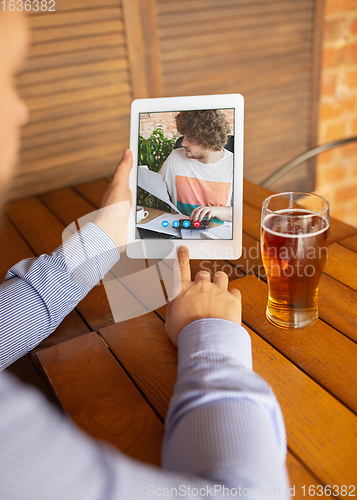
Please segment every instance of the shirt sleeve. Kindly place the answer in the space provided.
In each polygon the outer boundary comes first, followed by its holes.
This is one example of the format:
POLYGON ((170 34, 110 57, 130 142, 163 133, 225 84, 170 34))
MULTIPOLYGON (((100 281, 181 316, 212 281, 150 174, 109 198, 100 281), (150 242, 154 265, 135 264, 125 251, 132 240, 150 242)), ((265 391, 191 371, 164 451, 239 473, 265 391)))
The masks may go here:
POLYGON ((278 402, 270 386, 258 375, 252 369, 251 341, 248 332, 242 327, 230 321, 207 318, 191 323, 180 334, 178 340, 179 357, 177 382, 166 420, 166 434, 163 449, 163 467, 171 471, 193 474, 223 483, 232 488, 240 485, 252 491, 256 488, 279 488, 281 494, 285 495, 289 486, 285 464, 287 447, 284 421, 278 402))
POLYGON ((161 470, 132 460, 112 448, 94 441, 72 425, 68 420, 46 404, 42 396, 31 389, 24 388, 5 373, 0 375, 0 475, 0 497, 15 500, 34 498, 38 500, 67 500, 72 497, 78 500, 139 500, 152 497, 220 498, 233 497, 280 499, 288 498, 288 482, 285 465, 286 444, 283 420, 278 403, 268 384, 252 371, 250 339, 245 329, 229 321, 216 319, 204 319, 192 323, 182 331, 179 337, 179 356, 178 377, 166 422, 166 431, 163 449, 163 466, 161 470))
POLYGON ((109 236, 101 229, 93 223, 88 223, 79 231, 73 235, 51 254, 24 260, 14 266, 7 272, 4 283, 0 284, 0 371, 32 349, 55 330, 61 322, 87 294, 93 286, 97 284, 119 259, 119 251, 109 236))

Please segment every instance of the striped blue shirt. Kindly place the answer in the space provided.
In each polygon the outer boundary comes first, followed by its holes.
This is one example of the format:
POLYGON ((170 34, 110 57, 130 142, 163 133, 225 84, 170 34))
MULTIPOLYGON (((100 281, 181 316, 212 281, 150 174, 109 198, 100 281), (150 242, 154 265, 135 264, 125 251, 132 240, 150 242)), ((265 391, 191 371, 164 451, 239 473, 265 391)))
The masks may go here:
MULTIPOLYGON (((250 337, 244 328, 230 321, 210 318, 192 322, 179 335, 178 377, 166 420, 161 469, 148 466, 127 457, 105 444, 93 440, 47 403, 43 396, 32 388, 25 387, 4 371, 0 377, 0 500, 91 500, 138 499, 164 497, 207 498, 212 497, 287 498, 289 485, 286 468, 286 439, 284 423, 277 399, 268 384, 253 371, 250 337)), ((63 319, 119 259, 119 253, 111 239, 95 224, 89 223, 52 254, 22 261, 10 269, 0 289, 0 365, 2 369, 33 348, 53 331, 63 319)))

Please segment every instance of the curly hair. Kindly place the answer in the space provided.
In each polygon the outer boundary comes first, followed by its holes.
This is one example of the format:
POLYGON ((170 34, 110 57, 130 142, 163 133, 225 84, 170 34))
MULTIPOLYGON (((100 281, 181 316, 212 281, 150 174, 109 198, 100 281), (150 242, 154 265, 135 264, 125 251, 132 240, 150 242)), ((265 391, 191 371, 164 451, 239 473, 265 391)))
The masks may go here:
POLYGON ((225 114, 219 110, 204 110, 192 111, 181 111, 176 117, 176 126, 179 133, 185 136, 189 139, 195 141, 200 145, 208 149, 219 151, 226 145, 228 139, 228 135, 231 134, 231 130, 229 122, 225 114))

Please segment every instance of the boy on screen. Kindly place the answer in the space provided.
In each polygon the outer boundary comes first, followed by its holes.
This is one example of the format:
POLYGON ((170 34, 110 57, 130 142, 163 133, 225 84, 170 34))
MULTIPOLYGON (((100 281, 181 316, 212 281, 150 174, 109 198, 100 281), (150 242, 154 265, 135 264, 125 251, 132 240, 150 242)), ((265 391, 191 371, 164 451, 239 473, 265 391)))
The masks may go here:
POLYGON ((183 136, 182 148, 176 149, 170 154, 159 172, 162 176, 172 201, 183 214, 188 215, 193 220, 211 219, 212 222, 232 221, 232 213, 233 161, 233 153, 224 148, 231 133, 230 124, 225 114, 219 110, 181 111, 176 117, 176 124, 178 132, 183 136))

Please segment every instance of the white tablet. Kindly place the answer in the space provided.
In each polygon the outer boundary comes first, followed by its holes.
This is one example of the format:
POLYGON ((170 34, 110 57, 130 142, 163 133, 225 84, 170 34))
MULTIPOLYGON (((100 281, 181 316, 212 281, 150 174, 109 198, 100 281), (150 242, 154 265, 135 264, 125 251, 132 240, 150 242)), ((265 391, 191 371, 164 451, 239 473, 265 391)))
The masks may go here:
POLYGON ((244 100, 240 94, 196 96, 169 98, 141 99, 132 102, 130 147, 133 153, 134 164, 130 178, 130 187, 132 194, 132 216, 128 228, 128 240, 127 253, 130 258, 174 259, 178 248, 183 245, 188 247, 191 259, 237 259, 241 256, 242 236, 243 139, 244 100))

